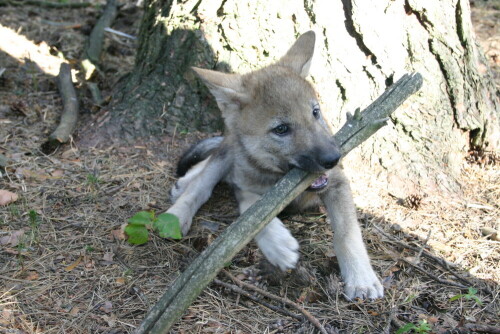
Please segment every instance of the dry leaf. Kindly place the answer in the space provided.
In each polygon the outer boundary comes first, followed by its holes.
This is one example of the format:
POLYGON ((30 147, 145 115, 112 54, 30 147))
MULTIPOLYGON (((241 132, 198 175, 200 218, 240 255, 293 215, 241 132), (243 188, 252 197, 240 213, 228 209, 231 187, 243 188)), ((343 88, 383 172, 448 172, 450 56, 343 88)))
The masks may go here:
POLYGON ((13 318, 14 312, 11 310, 6 308, 4 309, 3 309, 0 315, 0 325, 6 327, 10 325, 10 321, 14 320, 13 318))
POLYGON ((105 265, 109 265, 114 263, 113 259, 114 255, 114 253, 110 252, 106 252, 103 256, 103 261, 101 261, 101 264, 105 265))
POLYGON ((16 201, 18 199, 18 195, 9 191, 5 190, 0 190, 0 206, 8 205, 9 204, 16 201))
POLYGON ((62 153, 61 156, 63 159, 67 159, 71 158, 78 157, 78 150, 74 148, 72 148, 62 153))
POLYGON ((83 257, 81 256, 79 256, 79 257, 75 262, 71 264, 66 267, 65 266, 65 271, 71 271, 78 266, 78 264, 82 261, 83 257))
POLYGON ((105 301, 103 305, 103 306, 100 307, 100 310, 104 312, 109 314, 110 313, 112 312, 113 306, 111 301, 105 301))
POLYGON ((80 309, 77 307, 73 307, 69 313, 70 315, 75 316, 79 313, 80 309))
POLYGON ((120 285, 126 284, 125 283, 125 279, 124 277, 120 277, 116 279, 116 283, 120 285))
POLYGON ((128 224, 124 223, 119 229, 113 230, 112 229, 111 234, 112 238, 116 239, 117 240, 125 240, 126 238, 124 231, 125 227, 128 224))
POLYGON ((166 161, 160 161, 156 163, 157 165, 158 166, 162 168, 164 168, 169 165, 166 161))
POLYGON ((60 169, 56 169, 58 170, 54 170, 51 174, 52 176, 56 178, 60 178, 64 175, 64 171, 60 169))
POLYGON ((105 315, 100 316, 107 322, 108 326, 112 328, 115 327, 116 323, 116 316, 114 315, 109 316, 105 315))
POLYGON ((26 278, 25 276, 25 280, 29 280, 31 281, 40 279, 39 278, 39 274, 35 271, 30 271, 29 273, 28 271, 26 278))
POLYGON ((236 278, 240 280, 243 280, 247 278, 248 276, 245 274, 243 273, 241 273, 237 275, 236 278))
POLYGON ((0 239, 0 245, 10 245, 10 247, 14 247, 18 245, 20 241, 20 238, 24 235, 24 231, 22 228, 21 230, 14 231, 11 235, 5 236, 1 238, 0 239))
POLYGON ((429 316, 427 319, 428 322, 432 324, 436 324, 439 320, 439 318, 434 316, 429 316))

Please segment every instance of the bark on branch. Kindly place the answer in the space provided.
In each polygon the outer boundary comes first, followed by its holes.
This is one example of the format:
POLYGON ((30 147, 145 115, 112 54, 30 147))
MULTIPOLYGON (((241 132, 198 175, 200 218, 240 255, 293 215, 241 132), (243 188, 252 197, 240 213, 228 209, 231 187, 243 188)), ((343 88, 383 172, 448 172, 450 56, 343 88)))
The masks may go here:
POLYGON ((56 146, 69 141, 70 137, 74 130, 78 119, 79 105, 75 89, 72 82, 71 71, 70 65, 66 63, 62 63, 60 67, 60 71, 57 77, 57 84, 63 103, 63 111, 61 116, 60 123, 54 132, 49 137, 49 141, 45 145, 51 145, 56 146))
POLYGON ((88 80, 92 75, 96 67, 99 63, 101 55, 103 43, 105 28, 110 27, 118 12, 118 5, 116 0, 108 0, 101 16, 92 30, 84 52, 82 63, 85 73, 85 79, 88 80))
MULTIPOLYGON (((212 281, 225 264, 251 240, 280 212, 296 197, 306 189, 319 175, 294 168, 285 176, 258 201, 246 211, 217 238, 177 279, 150 311, 135 333, 139 334, 152 333, 150 334, 166 333, 207 285, 212 281)), ((344 156, 368 138, 384 125, 389 116, 411 95, 420 89, 423 79, 419 73, 406 74, 385 92, 374 102, 362 112, 357 111, 354 115, 349 115, 345 124, 334 137, 339 145, 344 156)))

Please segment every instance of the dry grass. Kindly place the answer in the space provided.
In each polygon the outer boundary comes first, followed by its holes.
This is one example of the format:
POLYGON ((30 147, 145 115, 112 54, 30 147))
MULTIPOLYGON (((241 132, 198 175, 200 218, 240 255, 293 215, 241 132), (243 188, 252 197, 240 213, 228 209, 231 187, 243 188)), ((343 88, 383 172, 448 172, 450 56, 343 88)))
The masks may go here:
MULTIPOLYGON (((165 147, 160 155, 143 146, 110 148, 106 150, 81 149, 73 144, 48 157, 38 149, 57 121, 60 110, 60 101, 51 77, 38 70, 32 63, 23 64, 0 52, 0 62, 7 70, 0 78, 0 153, 9 157, 11 163, 0 179, 0 188, 19 193, 20 200, 0 210, 0 238, 22 233, 17 240, 4 240, 0 246, 0 333, 130 333, 174 279, 236 216, 236 206, 227 187, 219 187, 211 200, 200 210, 190 236, 178 242, 161 239, 155 236, 144 246, 134 247, 127 244, 119 229, 131 215, 140 210, 165 210, 169 205, 166 194, 173 181, 173 164, 180 151, 201 134, 162 138, 165 147)), ((386 290, 385 298, 371 302, 349 302, 344 299, 335 256, 330 247, 331 231, 323 213, 283 217, 301 243, 301 262, 299 268, 290 274, 279 276, 269 270, 255 246, 251 244, 239 253, 228 270, 237 277, 300 304, 316 317, 331 333, 392 333, 401 325, 426 320, 436 333, 444 333, 460 324, 498 325, 499 304, 500 258, 499 242, 490 240, 481 233, 483 226, 499 229, 500 203, 500 165, 496 164, 478 165, 464 161, 461 194, 425 194, 418 209, 405 208, 401 200, 390 196, 378 181, 356 170, 352 170, 353 186, 366 241, 376 270, 382 277, 386 290), (482 305, 465 297, 452 301, 451 297, 466 293, 468 287, 475 287, 482 305)), ((310 333, 316 331, 312 325, 277 313, 214 283, 198 298, 172 332, 179 333, 310 333)), ((2 24, 23 32, 33 41, 48 35, 49 44, 57 42, 69 58, 78 58, 84 38, 81 31, 48 26, 29 18, 33 9, 0 7, 2 24)), ((124 48, 107 67, 109 73, 124 72, 133 55, 122 43, 108 41, 110 48, 124 48)), ((96 17, 97 9, 65 10, 61 21, 79 22, 83 10, 90 20, 96 17)), ((119 22, 127 33, 134 34, 134 26, 125 24, 122 17, 119 22)), ((40 17, 49 20, 55 11, 41 11, 40 17)), ((87 94, 81 91, 84 106, 89 106, 87 94)), ((282 308, 281 304, 257 295, 261 299, 282 308)))

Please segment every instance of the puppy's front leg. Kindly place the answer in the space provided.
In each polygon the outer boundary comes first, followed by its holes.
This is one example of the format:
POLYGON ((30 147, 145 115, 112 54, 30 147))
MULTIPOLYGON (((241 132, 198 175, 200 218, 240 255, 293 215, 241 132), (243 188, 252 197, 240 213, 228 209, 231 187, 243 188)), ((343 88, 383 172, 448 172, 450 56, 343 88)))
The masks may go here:
POLYGON ((383 296, 383 287, 373 270, 366 250, 363 242, 360 228, 357 220, 354 203, 352 197, 349 182, 339 167, 336 167, 330 174, 330 186, 326 191, 320 194, 320 196, 327 210, 334 232, 334 248, 345 284, 345 293, 349 299, 358 298, 379 298, 383 296))
POLYGON ((224 178, 228 173, 231 167, 230 161, 223 155, 219 155, 216 153, 205 160, 194 166, 185 176, 178 180, 171 192, 172 200, 176 202, 166 212, 176 215, 179 219, 183 236, 187 234, 192 223, 192 219, 198 210, 209 198, 216 184, 224 178))
MULTIPOLYGON (((299 245, 297 241, 290 232, 278 218, 274 218, 263 230, 259 232, 255 238, 259 248, 270 263, 278 267, 283 271, 294 268, 299 258, 299 252, 298 254, 299 245)), ((245 211, 258 200, 259 200, 261 196, 256 194, 244 191, 237 191, 236 194, 239 204, 240 214, 245 211)))

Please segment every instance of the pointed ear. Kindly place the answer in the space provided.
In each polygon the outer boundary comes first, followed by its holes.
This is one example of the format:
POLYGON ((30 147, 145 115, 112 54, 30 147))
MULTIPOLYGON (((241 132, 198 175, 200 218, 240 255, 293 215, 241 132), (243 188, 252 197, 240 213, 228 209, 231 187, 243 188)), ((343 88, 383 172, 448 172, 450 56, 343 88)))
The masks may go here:
POLYGON ((237 74, 230 74, 193 67, 192 68, 198 76, 199 76, 209 89, 212 94, 215 98, 219 107, 223 113, 227 111, 239 110, 242 106, 250 101, 250 99, 243 89, 241 76, 237 74))
POLYGON ((308 31, 300 36, 297 40, 283 57, 279 60, 277 64, 283 66, 290 68, 295 72, 304 78, 308 75, 312 59, 314 53, 315 39, 315 35, 314 31, 308 31))

